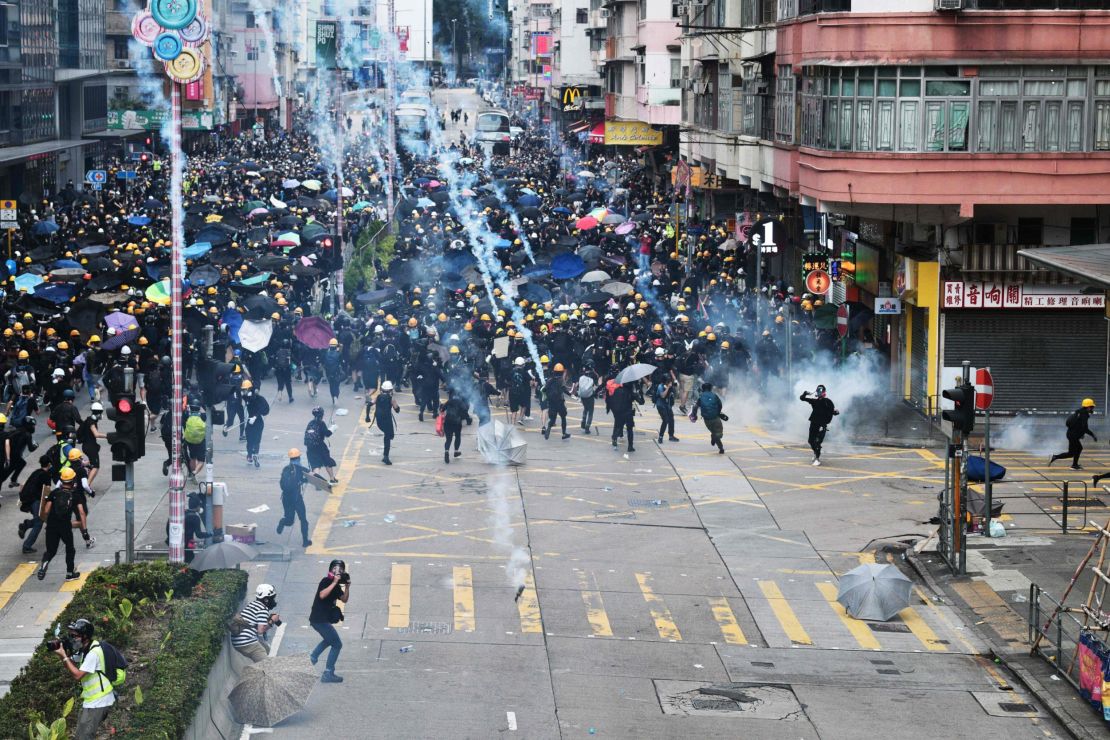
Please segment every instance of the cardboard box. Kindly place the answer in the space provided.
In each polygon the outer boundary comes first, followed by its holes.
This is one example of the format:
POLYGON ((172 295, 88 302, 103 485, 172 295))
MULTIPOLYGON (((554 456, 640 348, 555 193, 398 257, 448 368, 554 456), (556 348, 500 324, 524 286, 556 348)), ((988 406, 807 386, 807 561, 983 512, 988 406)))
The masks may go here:
POLYGON ((253 523, 249 524, 230 524, 225 526, 225 534, 233 539, 233 540, 247 544, 254 544, 257 525, 253 523))

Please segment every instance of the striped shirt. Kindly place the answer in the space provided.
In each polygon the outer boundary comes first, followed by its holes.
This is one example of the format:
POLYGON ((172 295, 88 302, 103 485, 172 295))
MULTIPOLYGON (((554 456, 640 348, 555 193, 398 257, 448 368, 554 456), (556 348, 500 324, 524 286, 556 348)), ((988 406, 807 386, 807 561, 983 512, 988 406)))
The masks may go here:
POLYGON ((270 622, 271 612, 262 601, 255 599, 240 612, 241 619, 250 624, 240 630, 238 634, 232 636, 232 645, 242 647, 260 641, 260 637, 257 631, 257 625, 270 622))

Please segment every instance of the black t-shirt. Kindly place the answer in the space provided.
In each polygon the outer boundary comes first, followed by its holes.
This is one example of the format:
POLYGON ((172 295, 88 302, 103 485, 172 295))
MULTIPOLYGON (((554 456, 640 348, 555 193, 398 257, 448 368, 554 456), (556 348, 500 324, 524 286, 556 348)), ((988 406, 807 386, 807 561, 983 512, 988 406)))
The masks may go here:
POLYGON ((310 614, 310 623, 332 623, 331 616, 334 607, 339 597, 343 592, 341 587, 334 588, 325 599, 320 599, 320 593, 330 585, 334 580, 330 575, 324 577, 320 582, 315 592, 310 614))

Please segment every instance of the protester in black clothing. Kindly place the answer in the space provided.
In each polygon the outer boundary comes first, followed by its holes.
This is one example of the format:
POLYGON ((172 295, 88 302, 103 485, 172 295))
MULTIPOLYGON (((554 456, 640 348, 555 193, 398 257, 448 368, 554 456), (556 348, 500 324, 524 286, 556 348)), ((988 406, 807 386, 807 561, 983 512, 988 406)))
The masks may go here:
POLYGON ((673 380, 668 375, 653 387, 653 398, 656 409, 660 416, 661 422, 657 437, 657 443, 662 444, 666 432, 669 441, 676 442, 680 440, 675 436, 675 418, 673 408, 676 394, 673 380))
POLYGON ((100 432, 98 425, 104 410, 102 404, 95 402, 90 406, 90 415, 83 419, 77 430, 77 441, 82 451, 89 461, 88 482, 91 488, 100 467, 100 446, 98 440, 106 438, 106 434, 100 432))
POLYGON ((801 401, 809 403, 811 408, 809 432, 807 441, 814 454, 812 466, 821 466, 820 459, 823 441, 829 424, 834 416, 839 414, 832 401, 827 397, 825 385, 818 385, 812 399, 808 390, 803 392, 800 397, 801 401))
POLYGON ((269 404, 262 394, 258 393, 250 380, 243 380, 241 386, 247 418, 245 428, 247 462, 256 468, 260 468, 259 451, 260 445, 265 426, 264 418, 270 411, 269 404))
POLYGON ((297 516, 300 520, 300 528, 303 546, 307 548, 313 544, 308 535, 308 527, 306 511, 303 496, 303 488, 307 471, 301 463, 301 452, 296 448, 291 448, 288 453, 289 463, 282 469, 279 481, 283 511, 283 515, 277 526, 277 531, 280 535, 286 527, 292 527, 297 516))
POLYGON ((18 477, 27 464, 24 458, 26 451, 35 451, 39 446, 32 440, 36 426, 36 418, 32 416, 25 416, 20 424, 16 425, 6 436, 3 442, 6 452, 7 467, 0 471, 0 486, 6 480, 10 479, 10 485, 13 489, 19 486, 18 477))
POLYGON ((39 516, 40 508, 45 492, 51 484, 51 458, 48 453, 40 457, 38 469, 32 472, 24 483, 19 493, 20 511, 32 515, 18 524, 18 536, 23 540, 22 551, 26 555, 35 552, 34 544, 43 526, 43 521, 39 516))
POLYGON ((1089 428, 1089 419, 1095 408, 1095 403, 1093 399, 1087 398, 1082 401, 1082 406, 1066 418, 1066 436, 1068 443, 1068 451, 1052 455, 1049 461, 1049 465, 1060 459, 1072 458, 1071 470, 1083 470, 1078 461, 1083 449, 1081 441, 1084 436, 1089 435, 1097 442, 1097 438, 1089 428))
POLYGON ((399 411, 399 406, 393 394, 394 386, 392 381, 387 380, 382 382, 380 391, 374 401, 374 421, 383 435, 384 443, 382 463, 386 465, 392 465, 389 455, 391 446, 391 442, 395 435, 394 413, 399 411))
POLYGON ((72 524, 77 497, 76 490, 77 476, 73 468, 64 468, 60 474, 60 482, 46 498, 39 513, 39 518, 45 522, 46 530, 46 549, 37 572, 37 579, 44 580, 50 562, 56 553, 60 543, 65 544, 65 556, 67 569, 66 580, 76 580, 80 575, 75 568, 75 550, 72 531, 72 524))
POLYGON ((613 414, 614 422, 611 443, 613 448, 618 448, 618 440, 627 430, 627 452, 634 452, 634 429, 635 399, 633 390, 628 383, 614 387, 607 399, 607 411, 613 414))
POLYGON ((322 467, 326 469, 329 476, 329 482, 333 484, 338 482, 335 473, 336 462, 332 457, 326 440, 333 434, 323 419, 324 411, 322 407, 317 406, 312 409, 313 418, 307 425, 304 438, 310 469, 314 471, 322 467))
POLYGON ((350 578, 346 571, 345 562, 341 560, 332 560, 327 574, 319 583, 315 593, 309 616, 310 625, 323 639, 312 651, 309 657, 315 666, 325 649, 330 648, 321 679, 321 683, 341 683, 343 678, 335 674, 334 669, 343 644, 334 625, 343 621, 343 613, 336 601, 347 603, 350 595, 350 578))
POLYGON ((563 376, 565 369, 561 363, 556 363, 551 374, 544 387, 544 393, 547 406, 547 421, 543 434, 547 440, 558 416, 561 421, 562 439, 567 439, 571 436, 567 431, 566 425, 567 421, 567 407, 564 393, 563 376))
POLYGON ((469 413, 468 404, 458 396, 454 389, 448 387, 448 399, 440 408, 440 412, 444 414, 444 462, 450 464, 450 458, 449 451, 453 440, 455 457, 461 456, 460 448, 462 423, 472 424, 472 419, 469 413))

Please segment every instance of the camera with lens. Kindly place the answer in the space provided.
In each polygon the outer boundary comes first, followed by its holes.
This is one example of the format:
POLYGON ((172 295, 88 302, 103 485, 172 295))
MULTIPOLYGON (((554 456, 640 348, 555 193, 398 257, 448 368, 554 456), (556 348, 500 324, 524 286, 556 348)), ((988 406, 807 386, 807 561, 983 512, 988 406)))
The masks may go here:
POLYGON ((346 585, 350 583, 350 577, 348 573, 344 572, 339 575, 339 581, 340 585, 346 585))
POLYGON ((67 654, 74 654, 79 652, 74 640, 70 637, 67 636, 63 637, 56 637, 47 641, 48 650, 55 651, 64 646, 65 650, 67 654))

